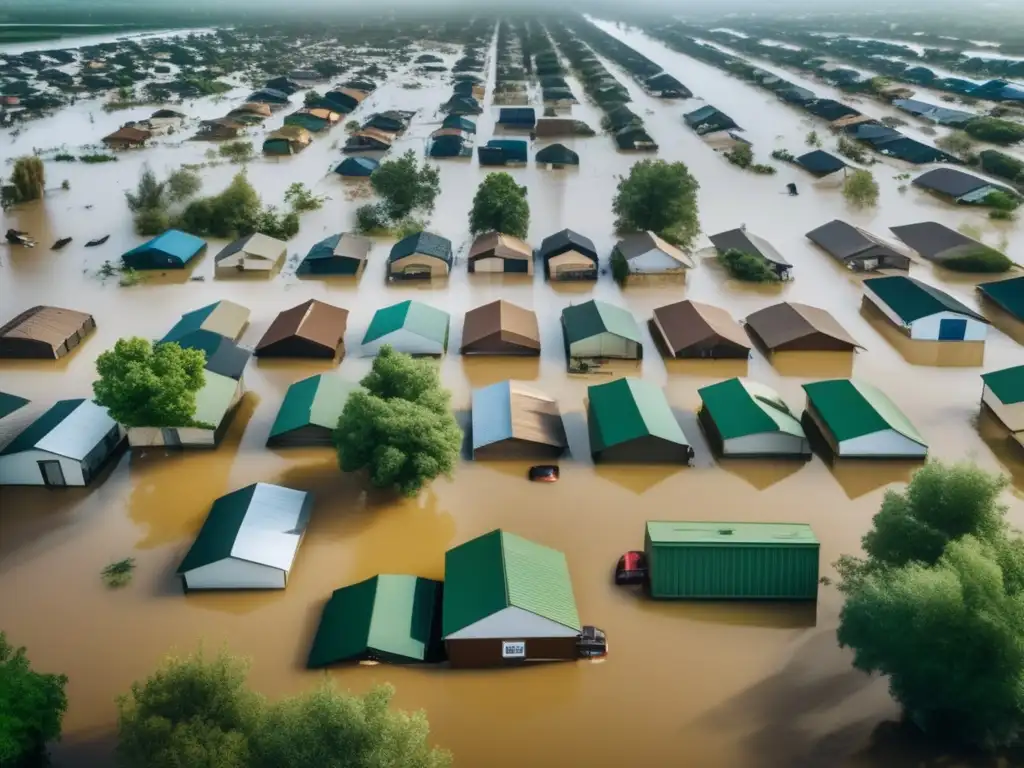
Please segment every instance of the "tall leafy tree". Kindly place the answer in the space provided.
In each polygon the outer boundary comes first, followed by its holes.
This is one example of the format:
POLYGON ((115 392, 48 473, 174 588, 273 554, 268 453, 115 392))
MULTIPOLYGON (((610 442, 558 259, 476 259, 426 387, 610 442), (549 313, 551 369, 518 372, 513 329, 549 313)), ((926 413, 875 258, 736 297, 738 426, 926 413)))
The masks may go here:
POLYGON ((45 190, 45 171, 43 162, 38 156, 33 155, 18 158, 15 162, 11 177, 11 181, 17 192, 17 202, 26 202, 42 198, 45 190))
POLYGON ((0 631, 0 766, 21 766, 45 754, 45 743, 59 738, 63 716, 67 707, 65 689, 67 676, 41 673, 32 669, 24 647, 16 648, 9 643, 4 633, 0 631))
POLYGON ((418 360, 383 345, 370 372, 361 382, 364 390, 355 392, 349 397, 338 423, 334 437, 342 471, 349 472, 367 469, 373 486, 390 487, 407 496, 416 496, 424 485, 440 475, 450 475, 454 469, 461 448, 462 433, 450 409, 450 393, 441 385, 436 366, 428 360, 418 360))
POLYGON ((196 394, 205 383, 205 355, 201 350, 185 349, 174 343, 153 345, 146 339, 135 337, 118 340, 114 348, 101 353, 95 365, 100 378, 93 384, 95 401, 108 409, 112 418, 128 427, 180 427, 192 425, 196 410, 196 394))
POLYGON ((613 204, 613 212, 616 216, 615 228, 620 232, 641 231, 652 231, 682 247, 691 246, 700 230, 697 195, 699 184, 683 162, 668 163, 662 160, 647 159, 633 164, 628 176, 620 178, 613 204))
POLYGON ((528 233, 530 213, 526 187, 518 185, 510 174, 504 172, 488 174, 476 191, 470 213, 470 231, 474 235, 490 231, 500 232, 525 239, 528 233))
POLYGON ((428 164, 420 165, 413 150, 409 150, 398 158, 382 162, 369 178, 375 192, 383 198, 388 214, 393 220, 403 219, 417 209, 429 210, 433 208, 435 199, 440 191, 440 174, 437 168, 428 164))

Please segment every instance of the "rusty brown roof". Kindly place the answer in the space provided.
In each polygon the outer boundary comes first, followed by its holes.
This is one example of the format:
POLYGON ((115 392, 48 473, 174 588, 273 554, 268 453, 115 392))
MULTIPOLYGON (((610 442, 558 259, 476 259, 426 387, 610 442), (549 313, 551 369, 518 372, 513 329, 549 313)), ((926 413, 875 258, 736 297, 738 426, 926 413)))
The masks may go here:
POLYGON ((474 345, 491 336, 498 336, 503 340, 531 349, 540 349, 540 337, 537 316, 533 311, 503 300, 498 300, 470 310, 465 314, 462 344, 463 348, 474 345))
POLYGON ((348 310, 312 299, 297 306, 279 313, 256 346, 257 351, 290 337, 297 336, 333 349, 338 347, 344 335, 347 325, 348 310))
POLYGON ((151 137, 151 132, 149 131, 130 126, 125 126, 101 139, 105 142, 110 141, 143 142, 147 140, 151 137))
POLYGON ((813 334, 821 334, 854 347, 861 347, 827 310, 792 302, 783 302, 760 310, 748 316, 745 322, 758 336, 769 350, 778 348, 813 334))
POLYGON ((355 137, 362 136, 369 137, 389 145, 393 143, 394 139, 394 134, 388 133, 375 128, 364 128, 352 134, 355 137))
POLYGON ((62 346, 70 336, 79 331, 92 320, 92 316, 82 312, 50 306, 39 305, 24 311, 0 328, 0 337, 38 341, 48 344, 55 350, 62 346))
POLYGON ((232 110, 229 114, 234 113, 245 113, 261 115, 265 117, 270 117, 272 113, 269 105, 259 102, 246 102, 232 110))
POLYGON ((685 300, 654 309, 654 315, 663 330, 674 354, 700 343, 712 336, 717 336, 746 349, 750 348, 749 340, 742 328, 727 311, 719 307, 689 300, 685 300))
POLYGON ((533 248, 522 239, 499 232, 488 232, 477 237, 471 245, 468 256, 471 261, 492 256, 505 259, 533 260, 533 248))

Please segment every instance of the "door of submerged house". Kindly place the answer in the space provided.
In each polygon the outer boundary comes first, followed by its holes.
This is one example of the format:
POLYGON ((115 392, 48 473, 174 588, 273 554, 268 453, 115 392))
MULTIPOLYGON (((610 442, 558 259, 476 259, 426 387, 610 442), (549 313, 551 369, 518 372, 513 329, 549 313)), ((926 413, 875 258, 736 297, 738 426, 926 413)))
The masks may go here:
POLYGON ((940 321, 938 341, 961 341, 965 339, 967 323, 966 319, 942 319, 940 321))
POLYGON ((66 487, 67 484, 64 475, 60 462, 55 460, 37 461, 43 480, 45 487, 66 487))

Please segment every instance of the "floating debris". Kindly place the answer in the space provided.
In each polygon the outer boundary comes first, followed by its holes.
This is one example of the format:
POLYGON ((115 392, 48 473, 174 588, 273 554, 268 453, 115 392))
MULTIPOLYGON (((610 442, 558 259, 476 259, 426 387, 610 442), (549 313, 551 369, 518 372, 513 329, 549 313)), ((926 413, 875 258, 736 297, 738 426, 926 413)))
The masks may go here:
POLYGON ((110 236, 109 234, 102 237, 88 241, 86 244, 86 247, 93 247, 101 245, 108 241, 110 236))
POLYGON ((68 237, 59 239, 55 242, 51 248, 51 250, 59 250, 63 248, 72 241, 72 237, 68 237))
POLYGON ((13 245, 20 245, 26 247, 33 247, 36 245, 36 241, 29 236, 27 232, 20 231, 12 229, 8 229, 6 233, 6 238, 7 242, 13 245))

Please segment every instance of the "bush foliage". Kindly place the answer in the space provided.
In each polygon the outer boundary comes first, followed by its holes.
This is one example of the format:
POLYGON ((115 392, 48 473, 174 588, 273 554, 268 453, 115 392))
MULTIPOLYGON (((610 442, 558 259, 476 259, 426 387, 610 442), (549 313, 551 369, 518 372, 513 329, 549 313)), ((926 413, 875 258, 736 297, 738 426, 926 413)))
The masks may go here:
POLYGON ((744 252, 737 249, 729 249, 718 256, 718 261, 733 278, 746 282, 763 283, 775 283, 780 282, 780 278, 765 259, 757 255, 744 252))
POLYGON ((0 630, 0 765, 16 767, 46 764, 46 743, 60 737, 63 716, 67 708, 65 689, 67 676, 41 673, 32 669, 24 647, 16 648, 9 643, 4 633, 0 630))

